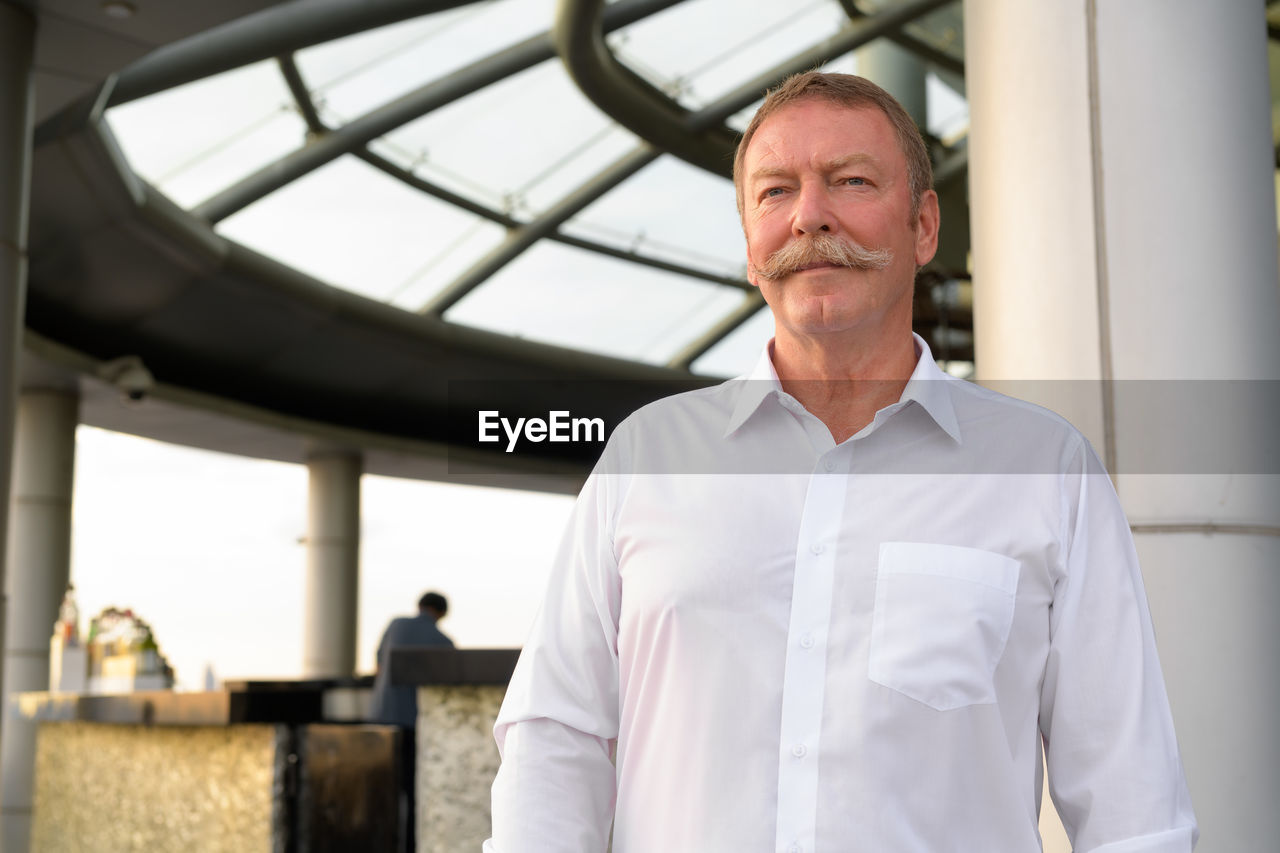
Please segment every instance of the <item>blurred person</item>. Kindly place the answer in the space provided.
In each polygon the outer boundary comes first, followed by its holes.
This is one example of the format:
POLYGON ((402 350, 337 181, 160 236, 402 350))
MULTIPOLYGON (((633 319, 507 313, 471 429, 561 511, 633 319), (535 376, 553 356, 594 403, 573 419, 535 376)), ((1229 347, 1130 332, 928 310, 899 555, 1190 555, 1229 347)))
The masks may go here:
POLYGON ((390 681, 390 654, 395 649, 417 647, 454 647, 453 641, 438 628, 438 622, 448 613, 448 601, 441 593, 431 591, 423 594, 418 601, 418 612, 415 616, 394 618, 385 629, 377 650, 377 669, 375 677, 371 710, 371 717, 374 721, 412 729, 416 726, 417 710, 417 689, 412 686, 392 685, 390 681))
POLYGON ((453 641, 438 628, 438 623, 448 612, 448 600, 438 592, 428 591, 419 598, 417 616, 394 618, 385 629, 377 650, 377 669, 374 682, 370 716, 373 721, 400 727, 401 800, 401 822, 400 833, 407 851, 415 850, 415 814, 417 689, 414 685, 393 685, 390 681, 390 658, 393 650, 426 647, 454 647, 453 641))
POLYGON ((945 853, 1021 853, 1038 850, 1043 746, 1052 796, 1075 850, 1188 853, 1197 836, 1131 533, 1109 478, 1086 439, 1058 415, 944 375, 910 324, 914 277, 936 250, 940 218, 927 149, 911 118, 891 96, 862 77, 808 72, 771 91, 741 139, 733 168, 752 284, 760 288, 775 317, 775 332, 751 375, 648 405, 618 426, 576 504, 543 602, 493 729, 503 760, 493 787, 492 853, 571 851, 620 853, 945 853))

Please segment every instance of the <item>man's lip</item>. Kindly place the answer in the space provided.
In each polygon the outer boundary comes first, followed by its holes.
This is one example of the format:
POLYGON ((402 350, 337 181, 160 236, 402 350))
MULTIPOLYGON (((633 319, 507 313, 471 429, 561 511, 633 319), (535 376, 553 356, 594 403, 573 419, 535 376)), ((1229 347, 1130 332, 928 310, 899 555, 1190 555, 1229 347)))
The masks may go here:
POLYGON ((831 269, 837 269, 842 267, 837 264, 826 262, 820 262, 818 263, 808 264, 797 269, 796 272, 800 272, 816 270, 831 269))

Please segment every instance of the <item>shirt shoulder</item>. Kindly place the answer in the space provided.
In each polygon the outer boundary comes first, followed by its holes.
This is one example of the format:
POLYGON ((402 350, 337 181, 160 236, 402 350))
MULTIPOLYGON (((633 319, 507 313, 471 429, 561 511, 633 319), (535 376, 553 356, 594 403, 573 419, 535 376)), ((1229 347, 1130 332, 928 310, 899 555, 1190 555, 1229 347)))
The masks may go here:
POLYGON ((687 464, 701 458, 707 447, 722 439, 737 402, 747 380, 739 378, 661 398, 644 405, 625 418, 614 431, 606 445, 597 472, 605 474, 679 472, 695 470, 687 464))
POLYGON ((960 429, 963 443, 969 451, 987 460, 1001 473, 1063 473, 1079 469, 1084 458, 1095 455, 1086 436, 1066 418, 1049 408, 967 381, 955 379, 947 381, 960 429))

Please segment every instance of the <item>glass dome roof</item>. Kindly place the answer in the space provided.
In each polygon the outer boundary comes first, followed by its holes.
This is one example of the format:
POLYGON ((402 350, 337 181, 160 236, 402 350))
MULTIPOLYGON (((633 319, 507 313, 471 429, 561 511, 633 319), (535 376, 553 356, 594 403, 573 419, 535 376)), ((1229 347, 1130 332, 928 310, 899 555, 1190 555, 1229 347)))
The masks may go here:
MULTIPOLYGON (((600 105, 582 92, 555 51, 556 3, 551 0, 493 0, 465 3, 341 37, 114 106, 105 117, 133 171, 178 205, 210 222, 217 233, 325 283, 410 312, 434 314, 451 323, 635 361, 727 376, 748 369, 771 332, 770 317, 745 277, 745 251, 731 183, 628 131, 609 104, 600 105)), ((928 71, 926 128, 938 163, 962 150, 968 112, 964 101, 958 3, 918 0, 874 3, 816 0, 785 10, 768 0, 622 0, 605 5, 602 45, 607 55, 667 99, 673 110, 694 112, 752 94, 726 118, 727 129, 740 130, 758 102, 751 86, 767 71, 816 54, 833 70, 856 71, 857 53, 829 45, 865 30, 915 51, 928 71)))

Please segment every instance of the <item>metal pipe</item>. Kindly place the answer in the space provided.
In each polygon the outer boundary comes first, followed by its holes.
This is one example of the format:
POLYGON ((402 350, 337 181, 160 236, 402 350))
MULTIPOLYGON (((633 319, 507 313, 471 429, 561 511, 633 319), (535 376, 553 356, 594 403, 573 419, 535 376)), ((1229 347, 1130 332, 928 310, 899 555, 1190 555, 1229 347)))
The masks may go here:
POLYGON ((687 123, 687 130, 698 131, 724 120, 759 99, 765 91, 791 75, 820 65, 890 33, 919 16, 946 5, 955 0, 916 0, 889 12, 851 22, 834 35, 803 52, 760 74, 691 116, 687 123))
POLYGON ((277 5, 156 49, 123 70, 108 104, 114 106, 206 77, 348 35, 415 17, 471 4, 477 0, 299 0, 277 5))
POLYGON ((726 118, 758 99, 766 89, 790 75, 833 59, 873 39, 895 31, 912 20, 955 0, 915 0, 889 11, 849 23, 841 32, 757 77, 700 111, 690 112, 621 64, 607 48, 601 23, 604 8, 602 0, 562 0, 553 32, 556 45, 571 77, 587 97, 618 122, 642 138, 710 172, 730 177, 737 134, 722 124, 726 118))
POLYGON ((328 132, 329 128, 324 124, 320 117, 292 54, 276 57, 280 71, 306 125, 309 133, 318 135, 328 132))

